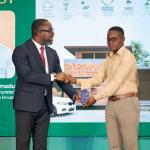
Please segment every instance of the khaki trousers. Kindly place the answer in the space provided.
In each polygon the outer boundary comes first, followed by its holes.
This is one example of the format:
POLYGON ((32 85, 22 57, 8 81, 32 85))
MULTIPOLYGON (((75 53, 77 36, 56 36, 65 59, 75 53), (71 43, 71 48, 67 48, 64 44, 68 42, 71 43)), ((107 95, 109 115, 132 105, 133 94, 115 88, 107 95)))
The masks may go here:
POLYGON ((105 114, 106 118, 107 131, 110 150, 122 150, 124 146, 124 149, 127 150, 138 150, 138 129, 140 110, 140 103, 138 97, 130 97, 115 101, 108 101, 106 108, 105 114))

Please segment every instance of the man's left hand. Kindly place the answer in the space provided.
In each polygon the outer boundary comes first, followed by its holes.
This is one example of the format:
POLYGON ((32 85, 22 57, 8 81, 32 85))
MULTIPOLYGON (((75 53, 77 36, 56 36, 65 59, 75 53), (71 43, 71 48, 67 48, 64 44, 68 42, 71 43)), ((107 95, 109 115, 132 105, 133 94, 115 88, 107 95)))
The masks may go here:
POLYGON ((77 92, 74 96, 74 101, 78 102, 79 103, 80 103, 81 97, 77 92))

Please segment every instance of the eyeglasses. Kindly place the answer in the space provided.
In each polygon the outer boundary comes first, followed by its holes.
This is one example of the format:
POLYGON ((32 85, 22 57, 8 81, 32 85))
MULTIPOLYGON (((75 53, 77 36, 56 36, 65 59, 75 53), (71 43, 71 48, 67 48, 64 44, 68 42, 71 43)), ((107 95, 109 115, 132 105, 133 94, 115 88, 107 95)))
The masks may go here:
POLYGON ((37 30, 41 32, 46 32, 50 33, 54 32, 54 29, 50 29, 46 30, 47 29, 40 29, 42 30, 37 30))
POLYGON ((110 42, 114 43, 119 39, 114 37, 112 38, 107 38, 107 42, 110 42))

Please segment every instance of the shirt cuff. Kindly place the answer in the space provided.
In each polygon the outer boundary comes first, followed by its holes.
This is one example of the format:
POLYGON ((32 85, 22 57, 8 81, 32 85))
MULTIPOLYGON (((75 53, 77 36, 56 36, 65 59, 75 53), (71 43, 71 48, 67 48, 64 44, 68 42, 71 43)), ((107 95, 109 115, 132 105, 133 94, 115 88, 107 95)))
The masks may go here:
POLYGON ((94 95, 93 98, 94 96, 95 101, 99 101, 97 100, 100 99, 98 95, 94 95))
POLYGON ((54 74, 50 74, 51 76, 51 81, 54 81, 54 74))

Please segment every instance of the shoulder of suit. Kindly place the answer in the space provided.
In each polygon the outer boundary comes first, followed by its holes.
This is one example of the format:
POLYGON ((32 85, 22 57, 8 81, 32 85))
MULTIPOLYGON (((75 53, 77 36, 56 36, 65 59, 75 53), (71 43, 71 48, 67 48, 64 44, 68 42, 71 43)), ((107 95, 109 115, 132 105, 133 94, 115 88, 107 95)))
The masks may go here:
POLYGON ((17 46, 16 46, 15 50, 19 50, 18 49, 21 51, 22 50, 28 49, 27 48, 31 41, 29 40, 27 41, 26 41, 23 43, 17 46))
POLYGON ((57 53, 56 50, 48 46, 45 46, 45 48, 49 51, 56 53, 57 53))

